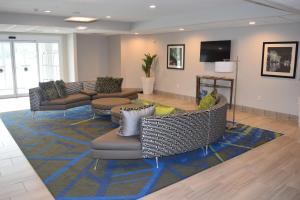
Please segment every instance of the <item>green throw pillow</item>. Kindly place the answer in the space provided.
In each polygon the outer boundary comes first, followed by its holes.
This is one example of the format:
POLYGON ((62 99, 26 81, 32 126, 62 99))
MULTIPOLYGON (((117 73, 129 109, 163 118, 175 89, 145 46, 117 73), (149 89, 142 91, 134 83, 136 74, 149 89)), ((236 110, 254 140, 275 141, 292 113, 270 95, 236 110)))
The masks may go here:
POLYGON ((63 80, 57 80, 55 83, 56 88, 60 97, 62 98, 67 96, 67 93, 65 83, 63 80))
POLYGON ((215 105, 216 101, 215 97, 211 94, 209 94, 205 96, 200 102, 198 108, 200 110, 208 110, 215 105))
POLYGON ((175 108, 173 107, 158 105, 155 107, 155 115, 160 116, 167 115, 171 114, 175 112, 175 108))
POLYGON ((41 82, 39 83, 39 87, 40 87, 43 100, 47 101, 50 100, 59 98, 59 95, 55 85, 54 81, 51 81, 47 82, 41 82))
POLYGON ((98 77, 96 82, 96 86, 95 88, 98 93, 110 93, 121 92, 121 88, 123 80, 123 78, 119 78, 105 77, 98 77))

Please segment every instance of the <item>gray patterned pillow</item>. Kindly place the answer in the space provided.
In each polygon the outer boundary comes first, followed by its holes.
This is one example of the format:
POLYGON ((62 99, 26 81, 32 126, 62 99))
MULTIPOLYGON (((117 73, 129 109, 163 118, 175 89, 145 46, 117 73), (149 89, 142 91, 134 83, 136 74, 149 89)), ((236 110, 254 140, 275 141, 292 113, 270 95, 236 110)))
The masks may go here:
POLYGON ((59 95, 54 83, 54 81, 51 81, 47 82, 40 82, 39 84, 40 90, 41 88, 42 100, 45 101, 46 101, 59 98, 59 95))
POLYGON ((83 89, 83 85, 82 82, 70 82, 65 84, 66 86, 66 90, 68 95, 72 94, 81 93, 79 92, 83 89))
POLYGON ((60 97, 62 98, 67 96, 67 93, 65 83, 63 80, 57 80, 55 83, 56 88, 60 97))
POLYGON ((84 82, 83 83, 83 90, 90 90, 95 91, 96 85, 96 81, 86 81, 84 82))
POLYGON ((121 117, 119 135, 122 136, 129 136, 140 135, 141 119, 144 117, 150 116, 154 114, 155 110, 155 106, 153 105, 148 105, 143 107, 137 108, 121 108, 120 113, 121 113, 121 117))
POLYGON ((123 79, 124 78, 120 78, 104 77, 98 77, 97 79, 96 86, 95 88, 98 93, 110 93, 121 92, 121 87, 123 79))

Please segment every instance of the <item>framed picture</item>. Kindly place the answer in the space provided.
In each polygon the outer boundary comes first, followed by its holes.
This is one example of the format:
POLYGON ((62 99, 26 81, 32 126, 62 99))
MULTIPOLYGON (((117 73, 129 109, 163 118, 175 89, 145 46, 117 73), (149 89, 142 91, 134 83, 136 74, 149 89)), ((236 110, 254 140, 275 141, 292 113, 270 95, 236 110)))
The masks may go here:
POLYGON ((295 78, 296 73, 297 61, 298 42, 296 41, 292 41, 288 42, 264 42, 263 44, 262 61, 261 76, 266 76, 286 78, 295 78))
POLYGON ((184 66, 185 58, 184 60, 185 54, 185 45, 183 44, 169 44, 171 45, 167 45, 167 68, 169 69, 173 69, 184 70, 184 66))

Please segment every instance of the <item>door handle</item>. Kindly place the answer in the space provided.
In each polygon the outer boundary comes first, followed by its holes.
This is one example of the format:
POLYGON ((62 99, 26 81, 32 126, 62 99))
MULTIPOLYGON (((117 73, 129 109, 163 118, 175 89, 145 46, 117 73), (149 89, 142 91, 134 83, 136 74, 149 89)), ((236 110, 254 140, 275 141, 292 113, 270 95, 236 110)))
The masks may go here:
POLYGON ((3 73, 4 71, 4 69, 0 68, 0 73, 3 73))
POLYGON ((28 70, 28 68, 26 67, 24 67, 24 71, 27 72, 28 70))

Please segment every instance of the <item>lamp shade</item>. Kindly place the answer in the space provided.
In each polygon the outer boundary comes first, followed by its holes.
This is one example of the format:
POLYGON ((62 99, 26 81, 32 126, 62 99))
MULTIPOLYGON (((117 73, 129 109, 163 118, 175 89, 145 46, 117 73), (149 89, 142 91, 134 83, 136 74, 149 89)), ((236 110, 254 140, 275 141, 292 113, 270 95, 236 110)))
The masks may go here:
POLYGON ((234 69, 236 64, 237 63, 228 61, 225 61, 221 62, 215 62, 215 72, 224 73, 230 73, 234 72, 234 69))

